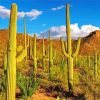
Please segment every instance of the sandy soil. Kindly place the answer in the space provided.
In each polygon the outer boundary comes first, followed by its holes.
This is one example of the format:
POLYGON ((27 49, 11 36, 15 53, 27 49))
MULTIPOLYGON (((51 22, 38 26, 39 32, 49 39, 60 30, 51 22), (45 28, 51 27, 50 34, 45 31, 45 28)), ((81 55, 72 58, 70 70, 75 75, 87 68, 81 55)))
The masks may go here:
POLYGON ((46 96, 44 93, 37 92, 34 94, 33 95, 31 99, 32 100, 57 100, 55 98, 46 96))

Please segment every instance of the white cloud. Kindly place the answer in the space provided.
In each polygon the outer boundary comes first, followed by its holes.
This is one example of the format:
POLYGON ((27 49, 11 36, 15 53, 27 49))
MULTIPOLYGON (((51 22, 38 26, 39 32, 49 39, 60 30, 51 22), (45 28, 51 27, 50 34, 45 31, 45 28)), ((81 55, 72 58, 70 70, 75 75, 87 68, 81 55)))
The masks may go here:
MULTIPOLYGON (((18 18, 23 18, 25 16, 32 18, 30 19, 32 20, 36 19, 38 16, 42 14, 42 11, 41 11, 34 9, 30 10, 32 11, 26 12, 18 12, 18 18)), ((2 18, 6 18, 10 16, 10 10, 4 7, 5 6, 0 6, 0 17, 2 18)))
POLYGON ((51 8, 52 11, 60 10, 66 7, 62 5, 60 6, 55 8, 51 8))
POLYGON ((18 18, 23 18, 25 16, 25 12, 18 12, 18 18))
POLYGON ((10 10, 5 8, 6 7, 0 6, 0 17, 4 18, 9 17, 10 14, 10 10))
MULTIPOLYGON (((71 35, 73 39, 77 39, 79 37, 84 37, 88 36, 90 32, 97 30, 99 30, 100 28, 92 25, 83 25, 80 27, 79 28, 78 23, 74 23, 76 24, 71 24, 70 29, 71 27, 71 35)), ((64 25, 56 27, 51 27, 50 29, 51 33, 51 37, 54 38, 66 37, 66 26, 64 25)), ((41 36, 49 37, 48 36, 48 31, 43 31, 45 32, 41 32, 40 35, 41 36)))
POLYGON ((39 11, 35 9, 32 9, 30 12, 26 12, 25 15, 32 18, 30 19, 33 20, 37 18, 38 16, 42 14, 42 11, 39 11))

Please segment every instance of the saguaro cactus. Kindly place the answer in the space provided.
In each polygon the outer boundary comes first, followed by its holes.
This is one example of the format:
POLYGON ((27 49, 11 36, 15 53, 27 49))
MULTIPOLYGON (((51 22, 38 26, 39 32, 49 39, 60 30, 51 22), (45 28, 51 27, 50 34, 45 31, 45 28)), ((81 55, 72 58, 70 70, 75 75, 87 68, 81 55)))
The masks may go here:
POLYGON ((96 80, 97 76, 97 52, 95 50, 94 55, 94 77, 96 80))
POLYGON ((7 58, 8 57, 7 61, 8 59, 7 64, 8 64, 7 69, 7 100, 15 100, 15 96, 16 86, 16 38, 17 24, 17 5, 16 4, 12 4, 11 9, 10 19, 9 32, 8 48, 7 58))
POLYGON ((51 68, 53 65, 53 60, 54 60, 56 56, 56 52, 54 51, 53 53, 53 50, 52 41, 50 37, 50 29, 49 32, 49 72, 51 75, 51 68))
POLYGON ((52 40, 50 40, 50 44, 48 45, 50 45, 49 52, 49 66, 52 66, 53 64, 53 53, 52 44, 52 40))
POLYGON ((34 62, 34 70, 35 80, 36 78, 37 67, 37 63, 36 50, 36 34, 34 34, 34 41, 33 46, 34 44, 33 50, 33 54, 32 58, 34 62))
POLYGON ((32 39, 33 38, 29 37, 29 59, 31 59, 32 55, 32 39))
POLYGON ((77 56, 78 52, 79 52, 80 44, 81 39, 79 38, 78 37, 78 41, 75 53, 72 53, 72 46, 71 39, 70 26, 70 21, 69 8, 69 4, 67 4, 66 7, 66 18, 67 16, 66 24, 66 28, 67 42, 67 53, 66 51, 66 47, 65 47, 63 39, 61 37, 61 44, 63 52, 66 57, 67 59, 68 57, 67 61, 68 71, 68 82, 69 92, 72 92, 73 88, 73 58, 77 56))
MULTIPOLYGON (((26 43, 26 39, 28 39, 26 38, 27 36, 26 36, 26 18, 24 17, 24 39, 25 39, 25 41, 24 41, 24 47, 25 47, 25 49, 27 49, 27 43, 26 43)), ((27 52, 26 52, 26 57, 25 57, 27 62, 27 52)), ((27 50, 26 50, 27 51, 27 50)))
POLYGON ((45 46, 44 42, 44 38, 43 36, 42 47, 42 62, 43 70, 45 67, 45 46))

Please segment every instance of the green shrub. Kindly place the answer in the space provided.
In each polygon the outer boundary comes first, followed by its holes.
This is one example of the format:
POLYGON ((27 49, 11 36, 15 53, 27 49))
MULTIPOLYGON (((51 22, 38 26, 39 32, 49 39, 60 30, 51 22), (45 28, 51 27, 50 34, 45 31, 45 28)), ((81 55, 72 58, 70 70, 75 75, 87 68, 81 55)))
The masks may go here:
POLYGON ((20 73, 18 73, 17 76, 17 85, 20 89, 22 93, 22 97, 26 98, 30 97, 34 94, 38 87, 40 82, 40 81, 38 78, 35 82, 34 79, 34 75, 32 73, 28 76, 26 76, 20 73))

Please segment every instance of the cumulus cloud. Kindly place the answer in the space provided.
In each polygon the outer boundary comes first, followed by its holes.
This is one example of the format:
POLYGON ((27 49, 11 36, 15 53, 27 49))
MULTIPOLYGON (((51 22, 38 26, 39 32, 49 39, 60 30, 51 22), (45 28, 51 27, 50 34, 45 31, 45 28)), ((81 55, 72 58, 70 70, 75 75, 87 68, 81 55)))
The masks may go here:
MULTIPOLYGON (((32 11, 26 12, 18 12, 18 18, 23 18, 25 16, 32 18, 30 19, 32 20, 36 19, 38 16, 42 14, 42 11, 41 11, 34 9, 30 10, 32 11)), ((6 18, 10 16, 10 10, 3 6, 0 6, 0 17, 2 18, 6 18)))
MULTIPOLYGON (((73 39, 77 39, 79 37, 84 37, 88 36, 90 32, 97 30, 99 30, 100 28, 92 25, 83 25, 80 27, 79 28, 78 23, 73 23, 75 24, 71 24, 70 29, 71 27, 71 35, 73 39)), ((51 33, 51 37, 54 38, 66 37, 66 26, 62 25, 62 26, 55 27, 51 27, 50 29, 51 33)), ((49 37, 48 36, 48 31, 45 31, 40 33, 40 37, 43 36, 49 37)))
POLYGON ((52 11, 60 10, 66 7, 62 5, 60 6, 55 8, 51 8, 52 11))
POLYGON ((25 12, 25 15, 32 18, 31 20, 33 20, 37 18, 37 16, 41 15, 42 13, 42 11, 39 11, 35 9, 33 9, 29 12, 25 12))
POLYGON ((0 17, 4 18, 9 17, 10 14, 10 10, 5 8, 6 7, 0 6, 0 17))

